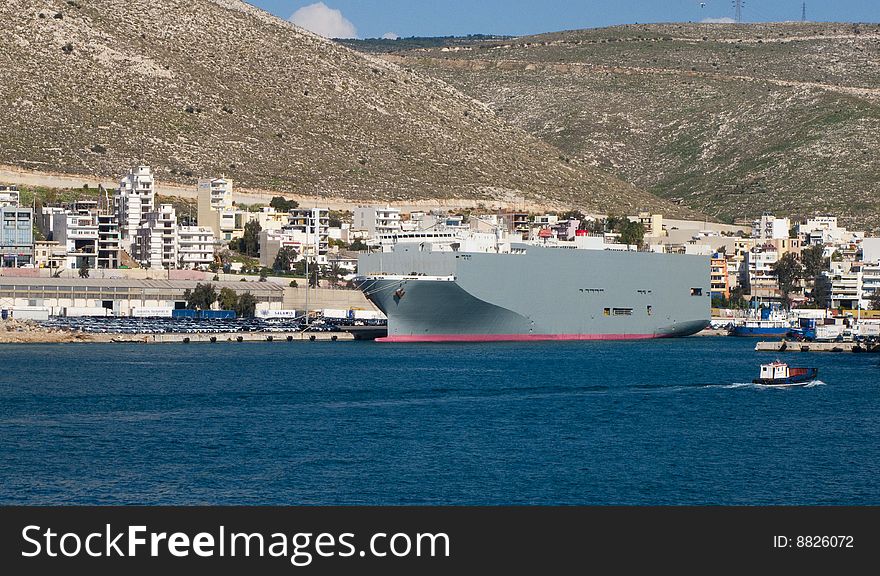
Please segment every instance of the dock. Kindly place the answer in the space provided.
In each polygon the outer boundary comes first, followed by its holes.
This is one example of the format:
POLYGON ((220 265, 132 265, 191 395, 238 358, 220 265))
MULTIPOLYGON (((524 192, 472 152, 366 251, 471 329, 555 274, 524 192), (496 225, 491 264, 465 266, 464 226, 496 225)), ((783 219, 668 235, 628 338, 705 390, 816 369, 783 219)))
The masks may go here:
POLYGON ((110 339, 111 342, 120 343, 235 343, 258 342, 326 342, 349 341, 355 340, 355 336, 347 332, 291 332, 277 333, 255 332, 238 332, 236 333, 175 333, 140 335, 116 335, 110 339))
POLYGON ((814 342, 802 341, 804 342, 780 340, 782 341, 761 341, 756 344, 755 350, 765 352, 851 352, 858 353, 867 352, 880 353, 880 344, 876 343, 842 342, 814 342))

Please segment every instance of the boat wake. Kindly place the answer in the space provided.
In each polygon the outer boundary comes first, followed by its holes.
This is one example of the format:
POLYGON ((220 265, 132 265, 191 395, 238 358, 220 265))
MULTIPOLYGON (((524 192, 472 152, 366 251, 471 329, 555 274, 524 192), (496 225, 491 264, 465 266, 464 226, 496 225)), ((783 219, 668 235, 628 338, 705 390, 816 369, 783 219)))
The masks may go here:
POLYGON ((730 389, 746 388, 763 389, 779 389, 802 388, 811 388, 826 385, 822 380, 814 380, 802 385, 787 386, 781 385, 773 385, 750 383, 736 383, 725 385, 712 385, 704 386, 707 388, 716 387, 730 389))

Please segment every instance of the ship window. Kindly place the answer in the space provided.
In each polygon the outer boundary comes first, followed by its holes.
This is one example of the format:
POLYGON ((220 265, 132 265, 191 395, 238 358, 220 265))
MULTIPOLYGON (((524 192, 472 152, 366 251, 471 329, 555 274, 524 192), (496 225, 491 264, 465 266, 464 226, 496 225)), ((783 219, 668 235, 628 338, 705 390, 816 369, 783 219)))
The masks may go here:
POLYGON ((618 308, 613 308, 612 312, 614 316, 622 316, 626 315, 627 316, 632 315, 633 311, 632 309, 618 308))
POLYGON ((604 315, 606 316, 610 316, 611 314, 611 309, 609 308, 604 308, 604 315))
POLYGON ((702 296, 702 288, 691 288, 690 291, 691 296, 702 296))
POLYGON ((649 316, 653 315, 653 307, 650 305, 648 305, 647 308, 647 313, 649 316))

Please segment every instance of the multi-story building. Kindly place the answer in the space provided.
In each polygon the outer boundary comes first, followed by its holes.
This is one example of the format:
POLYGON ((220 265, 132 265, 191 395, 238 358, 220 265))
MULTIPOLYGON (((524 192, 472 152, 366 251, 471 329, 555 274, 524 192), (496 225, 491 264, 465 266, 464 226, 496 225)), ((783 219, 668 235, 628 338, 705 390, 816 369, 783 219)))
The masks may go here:
POLYGON ((401 215, 399 209, 388 206, 383 207, 371 206, 360 206, 355 208, 353 215, 353 228, 366 230, 371 238, 376 238, 383 235, 392 234, 401 231, 401 215))
POLYGON ((861 296, 863 309, 868 307, 872 298, 877 294, 880 294, 880 264, 875 263, 864 264, 861 269, 862 276, 861 281, 861 296))
POLYGON ((180 226, 177 230, 178 257, 180 266, 184 268, 197 268, 204 269, 210 266, 214 261, 215 247, 215 239, 212 229, 206 226, 180 226))
POLYGON ((779 259, 781 255, 772 244, 765 244, 753 247, 747 255, 746 265, 749 290, 750 295, 754 298, 778 298, 780 294, 776 275, 774 269, 774 265, 779 259))
POLYGON ((660 214, 652 214, 648 212, 640 212, 638 215, 638 222, 644 227, 645 233, 645 237, 652 238, 659 238, 666 235, 663 226, 663 216, 660 214))
POLYGON ((860 244, 861 252, 861 260, 868 263, 880 264, 880 237, 873 237, 869 238, 864 238, 860 244))
POLYGON ((833 216, 815 216, 817 217, 808 218, 798 225, 798 235, 804 244, 811 245, 831 243, 842 239, 842 233, 846 231, 838 228, 837 222, 837 218, 833 216))
POLYGON ((51 270, 66 268, 66 261, 67 251, 65 246, 56 241, 42 240, 34 242, 34 263, 39 268, 47 268, 51 270))
POLYGON ((97 213, 95 217, 97 221, 98 231, 98 241, 97 264, 97 268, 117 269, 120 264, 120 233, 116 215, 97 213))
POLYGON ((139 166, 130 170, 128 174, 122 178, 114 196, 114 207, 124 248, 130 247, 133 243, 142 222, 146 219, 146 215, 154 211, 155 207, 155 191, 153 174, 149 166, 139 166))
POLYGON ((254 214, 255 218, 259 224, 261 230, 280 230, 288 224, 290 219, 290 214, 287 212, 280 212, 272 207, 264 207, 261 211, 254 214))
POLYGON ((0 207, 18 207, 20 203, 20 192, 17 186, 11 185, 0 185, 0 207))
POLYGON ((729 277, 728 270, 728 261, 724 254, 715 254, 710 260, 710 287, 712 298, 719 297, 727 299, 730 295, 729 277))
POLYGON ((15 206, 0 206, 0 260, 0 266, 7 267, 18 267, 32 264, 34 243, 33 236, 33 209, 17 207, 17 201, 15 206))
POLYGON ((231 241, 235 225, 235 212, 233 200, 233 186, 232 179, 220 178, 198 180, 198 188, 197 201, 198 209, 197 213, 199 226, 210 227, 216 237, 231 241))
POLYGON ((536 215, 533 222, 535 227, 547 227, 556 225, 559 221, 558 215, 553 214, 536 215))
POLYGON ((828 274, 831 286, 831 290, 829 300, 832 308, 837 308, 854 310, 866 307, 865 303, 861 302, 862 294, 862 274, 861 270, 858 266, 854 266, 847 272, 833 272, 828 274))
MULTIPOLYGON (((67 208, 56 206, 44 206, 37 224, 40 230, 47 240, 57 242, 65 251, 65 260, 62 266, 69 269, 77 269, 87 264, 91 268, 118 268, 120 264, 120 233, 115 214, 108 213, 99 209, 99 202, 90 200, 81 200, 72 203, 67 208)), ((48 246, 43 249, 41 260, 48 268, 48 246)))
POLYGON ((305 233, 287 228, 280 230, 262 230, 260 233, 260 264, 264 267, 272 267, 279 252, 283 248, 293 248, 297 254, 294 261, 298 261, 302 259, 304 254, 303 246, 307 241, 307 237, 305 233))
POLYGON ((294 232, 299 232, 305 235, 303 246, 304 256, 309 257, 311 261, 321 264, 327 264, 327 254, 329 250, 329 208, 298 208, 290 211, 290 217, 289 224, 282 230, 294 232))
POLYGON ((146 214, 145 220, 136 233, 132 256, 143 265, 152 268, 165 268, 172 269, 179 268, 177 234, 177 220, 176 213, 172 205, 163 204, 159 206, 159 210, 146 214))
POLYGON ((531 228, 530 217, 528 213, 522 212, 515 212, 507 215, 509 218, 510 230, 513 234, 518 236, 522 239, 528 238, 531 228))
POLYGON ((785 239, 789 238, 791 226, 789 218, 776 218, 773 214, 764 213, 761 218, 753 223, 753 236, 760 240, 770 240, 785 239))
POLYGON ((60 211, 52 211, 52 240, 57 241, 65 250, 65 268, 72 269, 80 269, 84 267, 97 268, 97 262, 99 242, 99 227, 95 214, 87 212, 60 211))

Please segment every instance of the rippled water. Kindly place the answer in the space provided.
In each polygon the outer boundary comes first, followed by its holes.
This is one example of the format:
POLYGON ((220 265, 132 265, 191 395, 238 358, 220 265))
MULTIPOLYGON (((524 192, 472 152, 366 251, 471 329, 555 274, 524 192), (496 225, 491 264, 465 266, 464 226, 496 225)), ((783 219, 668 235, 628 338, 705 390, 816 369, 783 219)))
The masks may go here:
POLYGON ((792 365, 819 366, 821 380, 806 388, 778 389, 749 384, 760 363, 773 357, 753 352, 754 340, 730 338, 692 338, 658 341, 451 345, 395 345, 366 342, 163 345, 92 344, 0 347, 0 502, 37 504, 880 504, 880 358, 872 354, 783 354, 792 365))

